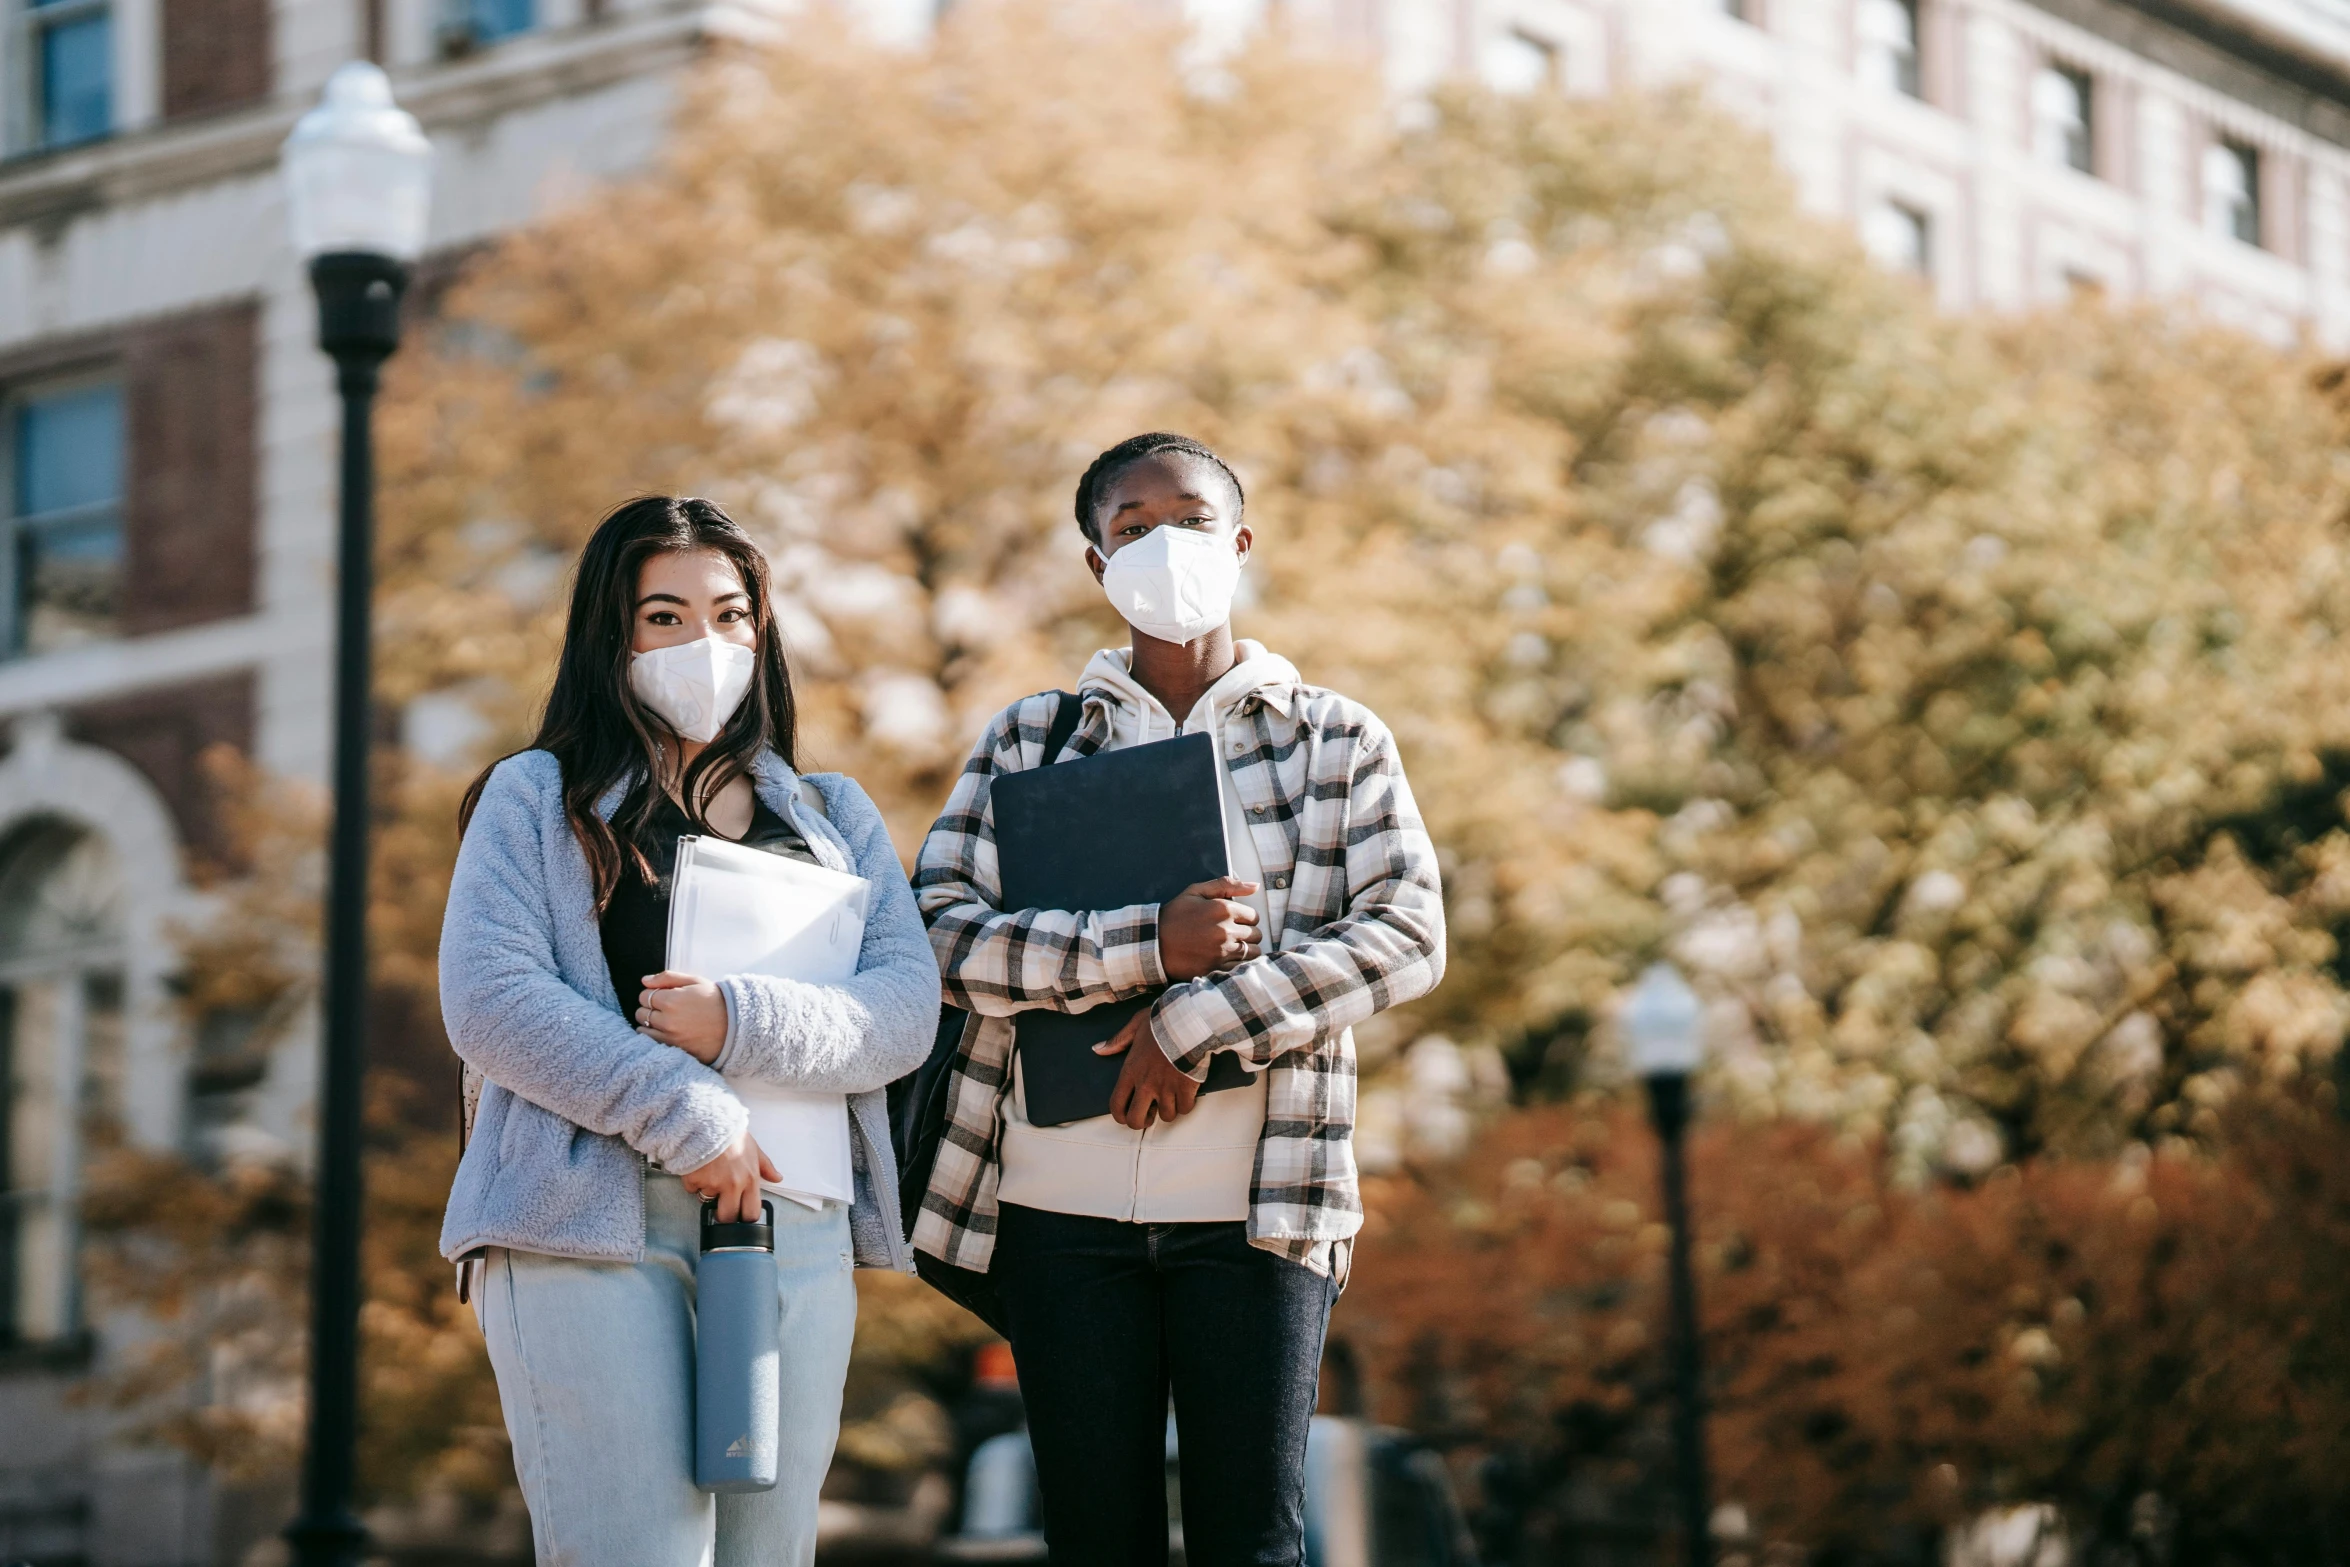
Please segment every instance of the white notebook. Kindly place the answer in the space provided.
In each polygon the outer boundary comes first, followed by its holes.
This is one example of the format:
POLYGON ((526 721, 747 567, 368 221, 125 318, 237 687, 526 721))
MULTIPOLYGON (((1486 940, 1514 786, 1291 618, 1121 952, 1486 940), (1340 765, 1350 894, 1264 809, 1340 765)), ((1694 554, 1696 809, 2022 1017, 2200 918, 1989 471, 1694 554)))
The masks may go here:
MULTIPOLYGON (((736 975, 762 975, 825 984, 843 983, 855 975, 871 889, 860 877, 709 836, 680 837, 671 894, 666 961, 670 969, 712 979, 736 975)), ((771 1193, 810 1206, 854 1199, 846 1096, 787 1089, 729 1078, 730 1085, 750 1112, 750 1133, 782 1177, 765 1188, 771 1193)))

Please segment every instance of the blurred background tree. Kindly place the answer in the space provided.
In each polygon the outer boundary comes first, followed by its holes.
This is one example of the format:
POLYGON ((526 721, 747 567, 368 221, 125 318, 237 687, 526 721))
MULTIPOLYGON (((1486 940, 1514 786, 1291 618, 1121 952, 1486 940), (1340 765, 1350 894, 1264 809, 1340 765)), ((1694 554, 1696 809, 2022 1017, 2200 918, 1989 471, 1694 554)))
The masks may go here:
MULTIPOLYGON (((2300 1346, 2339 1288, 2336 1219, 2228 1229, 2228 1194, 2301 1213, 2344 1179, 2315 1110, 2348 1019, 2336 928, 2350 909, 2350 719, 2341 408, 2320 364, 2173 316, 2077 309, 2015 322, 1954 319, 1794 206, 1762 143, 1688 95, 1589 102, 1464 90, 1397 109, 1362 66, 1268 47, 1219 60, 1120 7, 959 6, 924 52, 881 50, 811 12, 782 47, 715 58, 684 103, 665 166, 468 261, 384 411, 384 698, 410 716, 379 873, 376 1163, 370 1419, 383 1488, 498 1485, 488 1374, 430 1248, 455 1096, 432 1000, 432 957, 463 779, 525 738, 552 667, 568 563, 606 509, 648 490, 711 495, 768 545, 806 720, 803 762, 859 777, 910 854, 984 716, 1019 693, 1062 684, 1118 630, 1082 568, 1067 496, 1093 453, 1139 428, 1178 428, 1222 447, 1247 479, 1259 541, 1240 625, 1392 722, 1445 859, 1454 959, 1440 994, 1362 1034, 1372 1227, 1341 1324, 1369 1344, 1387 1412, 1491 1426, 1461 1451, 1639 1490, 1652 1262, 1643 1169, 1613 1103, 1613 998, 1645 960, 1675 955, 1707 995, 1718 1130, 1699 1176, 1733 1488, 1761 1540, 1873 1559, 1993 1501, 2052 1499, 2079 1516, 2218 1495, 2231 1474, 2280 1499, 2339 1446, 2340 1364, 2298 1360, 2217 1450, 2181 1379, 2280 1365, 2156 1302, 2194 1268, 2205 1300, 2257 1235, 2297 1250, 2264 1323, 2300 1346), (2302 1107, 2285 1136, 2307 1187, 2275 1188, 2226 1127, 2268 1098, 2302 1107), (1441 1103, 1479 1095, 1516 1106, 1458 1171, 1441 1103), (2098 1323, 2139 1346, 2095 1354, 2098 1323)), ((870 1281, 846 1450, 880 1465, 927 1463, 938 1434, 913 1405, 972 1326, 897 1280, 870 1281)), ((2322 1489, 2227 1516, 2306 1529, 2322 1489)))
MULTIPOLYGON (((2336 1561, 2350 1514, 2338 1477, 2350 1440, 2350 1365, 2332 1324, 2350 1309, 2350 1166, 2334 1110, 2282 1096, 2229 1107, 2217 1146, 2087 1162, 2043 1158, 2003 1167, 1990 1181, 1915 1190, 1896 1180, 1877 1143, 1810 1124, 1716 1122, 1697 1135, 1692 1179, 1702 1203, 1699 1284, 1709 1365, 1718 1531, 1745 1560, 1941 1563, 1952 1531, 1991 1512, 2055 1505, 2048 1532, 2078 1563, 2336 1561)), ((1390 1419, 1416 1426, 1482 1479, 1489 1559, 1501 1562, 1652 1560, 1665 1497, 1664 1258, 1653 1138, 1636 1112, 1548 1106, 1505 1116, 1464 1162, 1430 1178, 1382 1180, 1341 1318, 1390 1419)))
POLYGON ((1061 682, 1116 630, 1081 568, 1066 496, 1091 453, 1137 427, 1184 428, 1228 449, 1249 481, 1261 545, 1242 625, 1391 717, 1448 860, 1457 976, 1421 1019, 1506 1053, 1521 1088, 1605 1077, 1609 999, 1638 961, 1669 948, 1706 979, 1727 1090, 1743 1108, 1887 1130, 1912 1173, 2199 1128, 2232 1090, 2330 1060, 2346 1020, 2330 929, 2350 894, 2338 794, 2350 665, 2325 655, 2346 611, 2337 414, 2302 362, 2225 333, 2092 309, 2018 324, 1955 320, 1793 208, 1761 145, 1687 98, 1596 103, 1460 92, 1396 123, 1367 74, 1271 49, 1207 65, 1123 13, 979 7, 916 56, 865 47, 813 17, 789 47, 720 64, 685 111, 668 167, 484 256, 450 296, 438 350, 403 363, 388 437, 390 697, 461 696, 498 750, 521 742, 550 667, 564 566, 610 503, 646 489, 718 496, 770 543, 807 710, 810 761, 864 779, 910 850, 979 723, 1007 697, 1061 682))

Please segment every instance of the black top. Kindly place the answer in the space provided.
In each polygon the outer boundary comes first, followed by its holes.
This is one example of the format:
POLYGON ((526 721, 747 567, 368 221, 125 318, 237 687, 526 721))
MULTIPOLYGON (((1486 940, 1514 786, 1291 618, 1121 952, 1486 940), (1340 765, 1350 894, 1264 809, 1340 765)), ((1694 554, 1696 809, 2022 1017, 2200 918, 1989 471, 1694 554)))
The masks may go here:
MULTIPOLYGON (((671 888, 679 838, 698 832, 677 803, 664 793, 635 838, 659 882, 648 886, 632 868, 625 869, 600 922, 601 939, 613 985, 625 1014, 633 1021, 643 979, 666 968, 666 939, 671 888)), ((820 862, 794 828, 763 803, 755 801, 752 821, 740 844, 816 864, 820 862)), ((615 815, 623 818, 638 802, 633 794, 615 815)))

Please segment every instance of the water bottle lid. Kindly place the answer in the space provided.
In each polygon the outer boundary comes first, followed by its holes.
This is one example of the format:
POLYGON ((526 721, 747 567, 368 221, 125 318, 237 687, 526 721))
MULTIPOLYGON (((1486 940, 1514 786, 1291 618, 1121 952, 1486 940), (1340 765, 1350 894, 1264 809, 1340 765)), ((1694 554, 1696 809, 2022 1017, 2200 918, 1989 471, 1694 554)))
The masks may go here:
POLYGON ((762 1198, 760 1220, 744 1220, 722 1223, 715 1219, 715 1200, 705 1200, 701 1211, 700 1252, 707 1253, 720 1250, 754 1249, 769 1252, 773 1251, 772 1203, 762 1198))

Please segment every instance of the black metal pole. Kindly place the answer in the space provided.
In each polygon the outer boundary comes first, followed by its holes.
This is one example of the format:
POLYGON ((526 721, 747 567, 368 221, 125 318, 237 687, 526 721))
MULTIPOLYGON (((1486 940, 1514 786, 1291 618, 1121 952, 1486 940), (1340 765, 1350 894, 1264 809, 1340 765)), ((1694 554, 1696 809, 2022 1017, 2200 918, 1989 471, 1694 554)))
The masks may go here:
POLYGON ((335 359, 342 409, 332 823, 323 988, 323 1069, 317 1104, 319 1138, 315 1195, 310 1404, 301 1514, 286 1532, 300 1567, 359 1567, 369 1539, 354 1509, 360 1258, 369 791, 373 473, 371 415, 382 362, 396 348, 407 268, 389 257, 330 253, 313 261, 310 271, 320 304, 320 346, 335 359))
POLYGON ((1689 1080, 1685 1075, 1673 1074, 1647 1078, 1652 1116, 1659 1135, 1664 1207, 1669 1228, 1670 1352, 1675 1396, 1672 1429, 1677 1468, 1679 1513, 1685 1542, 1684 1560, 1688 1567, 1707 1567, 1712 1558, 1711 1517, 1705 1449, 1702 1362, 1697 1326, 1685 1165, 1685 1136, 1690 1110, 1689 1080))

